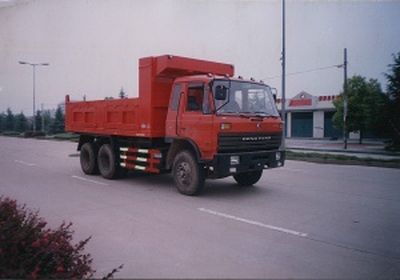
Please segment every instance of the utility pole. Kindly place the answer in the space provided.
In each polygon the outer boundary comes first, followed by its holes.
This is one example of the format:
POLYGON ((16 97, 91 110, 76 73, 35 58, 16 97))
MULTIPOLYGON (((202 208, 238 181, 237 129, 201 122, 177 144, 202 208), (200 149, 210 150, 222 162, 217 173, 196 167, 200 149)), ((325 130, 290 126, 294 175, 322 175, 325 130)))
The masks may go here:
POLYGON ((34 64, 32 65, 33 69, 33 132, 36 132, 36 117, 35 100, 35 79, 36 65, 34 64))
POLYGON ((281 109, 283 125, 282 144, 282 148, 285 149, 286 127, 287 129, 286 122, 286 111, 285 104, 286 106, 285 90, 286 64, 285 37, 285 0, 282 0, 282 51, 281 55, 282 71, 282 81, 281 79, 282 85, 281 84, 282 90, 282 105, 281 109))
POLYGON ((36 114, 35 109, 36 111, 35 104, 35 78, 36 66, 49 66, 49 63, 32 63, 23 61, 19 61, 19 64, 25 65, 29 65, 32 66, 33 70, 33 132, 36 132, 36 127, 35 116, 36 114))
POLYGON ((343 133, 344 145, 344 149, 347 149, 347 122, 348 106, 347 87, 347 62, 348 64, 347 57, 347 48, 344 48, 344 64, 343 62, 344 70, 344 76, 343 95, 343 133))

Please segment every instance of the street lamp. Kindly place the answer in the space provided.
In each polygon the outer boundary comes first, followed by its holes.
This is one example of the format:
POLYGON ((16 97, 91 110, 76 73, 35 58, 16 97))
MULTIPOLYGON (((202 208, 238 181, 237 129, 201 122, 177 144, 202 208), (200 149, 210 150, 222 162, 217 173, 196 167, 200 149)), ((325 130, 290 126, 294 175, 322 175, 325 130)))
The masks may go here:
POLYGON ((33 132, 36 132, 35 113, 35 78, 36 66, 49 66, 49 63, 32 63, 23 61, 19 61, 19 64, 25 65, 29 65, 32 66, 33 72, 33 132))

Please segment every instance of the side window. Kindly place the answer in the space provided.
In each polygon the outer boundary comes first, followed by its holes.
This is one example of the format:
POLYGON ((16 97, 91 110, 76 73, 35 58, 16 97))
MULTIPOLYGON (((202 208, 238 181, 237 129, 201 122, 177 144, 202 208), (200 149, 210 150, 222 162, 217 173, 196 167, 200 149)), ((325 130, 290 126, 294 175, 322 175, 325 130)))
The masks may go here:
POLYGON ((187 98, 186 111, 202 111, 203 100, 204 92, 204 88, 203 84, 189 84, 188 89, 188 94, 187 98))
POLYGON ((177 110, 179 103, 180 96, 181 90, 182 88, 180 84, 176 84, 174 87, 172 94, 172 97, 170 103, 170 109, 173 111, 177 111, 177 110))

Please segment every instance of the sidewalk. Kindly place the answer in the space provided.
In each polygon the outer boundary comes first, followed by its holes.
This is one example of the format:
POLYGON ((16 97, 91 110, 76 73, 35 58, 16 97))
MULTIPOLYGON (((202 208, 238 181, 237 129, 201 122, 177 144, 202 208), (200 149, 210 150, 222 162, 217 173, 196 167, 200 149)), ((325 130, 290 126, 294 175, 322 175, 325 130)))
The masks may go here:
POLYGON ((286 138, 286 148, 291 151, 296 152, 305 152, 323 153, 339 155, 344 155, 353 156, 361 158, 372 158, 376 159, 385 160, 400 159, 400 152, 389 152, 384 149, 384 144, 382 141, 370 140, 363 140, 363 144, 358 144, 358 140, 349 140, 346 151, 344 148, 343 140, 308 139, 292 138, 286 138))

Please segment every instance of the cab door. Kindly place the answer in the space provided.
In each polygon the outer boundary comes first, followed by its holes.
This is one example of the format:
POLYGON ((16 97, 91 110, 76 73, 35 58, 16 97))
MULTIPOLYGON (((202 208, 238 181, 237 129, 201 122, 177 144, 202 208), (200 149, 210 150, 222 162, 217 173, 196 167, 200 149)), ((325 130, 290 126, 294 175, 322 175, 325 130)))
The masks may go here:
POLYGON ((174 137, 178 136, 178 115, 179 115, 178 111, 180 111, 181 99, 183 99, 184 91, 184 85, 181 83, 176 83, 173 87, 170 99, 166 122, 166 136, 169 137, 174 137))
POLYGON ((191 83, 185 84, 183 96, 181 96, 181 106, 179 106, 179 113, 177 127, 178 136, 190 140, 196 144, 200 151, 202 159, 212 159, 214 154, 213 147, 213 128, 213 115, 211 111, 209 89, 208 85, 202 82, 191 83))

